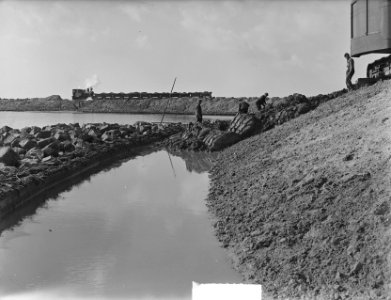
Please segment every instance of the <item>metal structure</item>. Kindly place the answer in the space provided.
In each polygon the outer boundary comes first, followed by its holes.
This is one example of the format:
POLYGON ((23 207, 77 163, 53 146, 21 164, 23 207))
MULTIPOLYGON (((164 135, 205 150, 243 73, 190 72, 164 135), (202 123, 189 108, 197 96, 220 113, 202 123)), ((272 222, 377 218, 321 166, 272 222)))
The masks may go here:
MULTIPOLYGON (((358 57, 362 55, 375 53, 386 54, 391 53, 391 0, 353 0, 351 3, 351 56, 358 57)), ((391 56, 377 60, 367 66, 367 77, 375 80, 380 78, 391 77, 391 56)))
POLYGON ((72 89, 72 100, 84 100, 90 98, 93 100, 118 100, 141 99, 153 99, 176 98, 192 97, 207 98, 212 98, 212 92, 175 92, 171 93, 167 92, 157 93, 138 92, 124 93, 94 93, 91 87, 86 89, 72 89))

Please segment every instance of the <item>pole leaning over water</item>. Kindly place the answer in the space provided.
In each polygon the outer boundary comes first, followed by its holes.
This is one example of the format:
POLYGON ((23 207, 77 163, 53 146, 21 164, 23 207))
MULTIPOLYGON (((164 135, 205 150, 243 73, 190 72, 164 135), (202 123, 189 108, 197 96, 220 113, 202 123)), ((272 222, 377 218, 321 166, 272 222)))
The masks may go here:
POLYGON ((172 96, 172 92, 174 88, 176 80, 176 78, 175 76, 174 82, 172 86, 169 98, 163 113, 162 118, 160 122, 160 124, 162 123, 166 112, 168 106, 172 96))

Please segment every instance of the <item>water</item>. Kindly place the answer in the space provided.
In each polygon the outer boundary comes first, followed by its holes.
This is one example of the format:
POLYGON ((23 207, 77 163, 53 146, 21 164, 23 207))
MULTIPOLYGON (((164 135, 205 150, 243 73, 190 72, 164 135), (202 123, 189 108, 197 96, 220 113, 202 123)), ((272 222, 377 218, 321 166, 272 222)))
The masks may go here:
POLYGON ((193 154, 185 156, 186 161, 179 157, 170 155, 163 150, 125 161, 111 169, 96 174, 68 191, 62 192, 55 198, 50 199, 31 216, 25 218, 16 226, 0 233, 0 299, 87 299, 191 299, 191 281, 241 283, 239 275, 232 269, 224 251, 215 238, 205 203, 208 190, 209 180, 206 170, 210 167, 210 158, 193 154))
MULTIPOLYGON (((42 127, 47 125, 51 125, 59 123, 63 123, 67 124, 72 123, 78 123, 81 125, 85 123, 100 123, 104 122, 108 123, 129 124, 133 124, 138 121, 155 122, 160 122, 162 118, 162 114, 125 114, 103 113, 87 113, 65 112, 16 112, 0 111, 0 127, 7 125, 7 126, 20 129, 27 126, 35 126, 42 127)), ((173 115, 169 114, 164 116, 164 122, 180 122, 185 123, 194 122, 196 118, 192 115, 173 115)), ((205 116, 204 119, 232 119, 232 116, 205 116)))

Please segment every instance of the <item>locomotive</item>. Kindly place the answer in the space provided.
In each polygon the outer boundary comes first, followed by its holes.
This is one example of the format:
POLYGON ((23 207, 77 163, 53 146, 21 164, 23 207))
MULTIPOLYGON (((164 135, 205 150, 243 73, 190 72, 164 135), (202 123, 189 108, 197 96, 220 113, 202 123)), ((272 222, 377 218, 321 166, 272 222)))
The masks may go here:
POLYGON ((93 100, 118 100, 141 99, 152 99, 175 98, 193 97, 204 98, 212 98, 212 92, 205 91, 203 92, 175 92, 171 93, 167 92, 155 93, 142 92, 120 93, 95 93, 91 87, 86 89, 72 89, 72 100, 85 100, 89 98, 93 100))
MULTIPOLYGON (((351 3, 351 57, 358 57, 362 55, 375 53, 384 54, 391 54, 391 0, 353 0, 351 3)), ((367 66, 367 79, 359 79, 359 85, 361 80, 363 83, 367 82, 371 83, 383 78, 391 78, 391 55, 375 61, 367 66)))

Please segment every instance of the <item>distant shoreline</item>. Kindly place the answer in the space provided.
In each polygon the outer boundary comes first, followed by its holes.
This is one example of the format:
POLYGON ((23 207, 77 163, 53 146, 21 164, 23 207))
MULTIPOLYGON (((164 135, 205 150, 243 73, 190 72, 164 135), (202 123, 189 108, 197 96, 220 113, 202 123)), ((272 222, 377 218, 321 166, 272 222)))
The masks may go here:
MULTIPOLYGON (((0 112, 22 112, 43 113, 67 113, 88 114, 92 113, 101 114, 125 114, 156 115, 161 115, 164 113, 160 112, 136 112, 138 111, 132 112, 107 112, 99 111, 93 112, 74 110, 0 110, 0 112)), ((206 117, 209 116, 233 116, 237 113, 209 113, 207 114, 202 115, 206 117)), ((169 115, 186 115, 191 116, 194 115, 190 113, 176 112, 167 112, 164 114, 169 115)))

